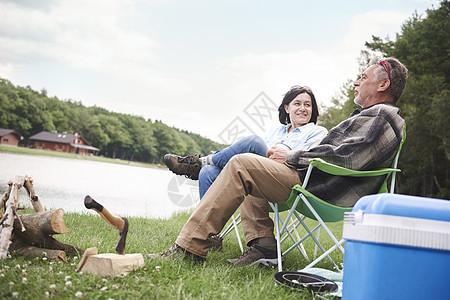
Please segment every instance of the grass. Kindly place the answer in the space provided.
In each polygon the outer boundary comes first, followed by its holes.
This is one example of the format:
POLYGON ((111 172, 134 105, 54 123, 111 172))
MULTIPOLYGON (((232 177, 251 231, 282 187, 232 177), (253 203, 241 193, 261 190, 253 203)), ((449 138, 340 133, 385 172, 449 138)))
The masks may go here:
MULTIPOLYGON (((153 260, 145 258, 145 266, 125 276, 110 278, 78 273, 74 272, 82 254, 69 256, 66 263, 58 263, 49 261, 44 258, 27 259, 13 254, 5 260, 0 261, 0 299, 131 299, 285 299, 294 297, 298 299, 314 299, 313 295, 306 291, 293 290, 275 284, 273 276, 277 269, 265 269, 254 266, 248 267, 236 267, 228 264, 225 259, 240 256, 240 251, 236 237, 232 232, 224 241, 224 249, 223 253, 209 252, 206 264, 196 265, 189 261, 153 260)), ((174 214, 171 219, 150 219, 135 217, 129 217, 130 229, 127 239, 127 253, 140 253, 144 254, 161 252, 172 246, 182 227, 189 217, 189 212, 174 214)), ((97 247, 100 253, 113 253, 119 235, 100 216, 92 214, 64 213, 64 222, 69 229, 69 233, 54 236, 60 241, 84 248, 97 247)), ((287 255, 283 266, 285 270, 297 270, 306 266, 307 261, 296 251, 287 255)), ((341 235, 342 223, 335 223, 330 227, 336 235, 341 235)), ((324 261, 317 266, 331 269, 331 263, 324 261)), ((307 253, 313 253, 313 243, 306 243, 307 253)), ((333 257, 342 262, 342 257, 338 257, 335 252, 333 257)), ((321 241, 330 244, 321 237, 321 241)))
POLYGON ((31 148, 23 147, 19 147, 0 145, 0 152, 9 152, 23 154, 48 156, 64 158, 77 159, 93 161, 128 165, 146 167, 155 168, 161 166, 158 164, 153 164, 141 162, 132 161, 117 159, 109 158, 101 156, 94 156, 74 154, 64 152, 44 150, 40 149, 31 148))

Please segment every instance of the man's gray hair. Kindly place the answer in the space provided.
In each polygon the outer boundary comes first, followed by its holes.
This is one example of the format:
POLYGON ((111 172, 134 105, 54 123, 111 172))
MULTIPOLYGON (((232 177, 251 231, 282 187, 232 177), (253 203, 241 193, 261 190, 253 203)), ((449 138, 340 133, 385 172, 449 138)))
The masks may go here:
POLYGON ((390 85, 386 91, 389 95, 394 103, 399 99, 406 85, 407 75, 408 70, 407 70, 406 66, 401 63, 398 59, 391 57, 386 58, 386 63, 390 72, 389 75, 382 65, 378 62, 379 58, 375 57, 370 60, 370 65, 375 65, 379 66, 374 71, 377 81, 389 79, 390 74, 390 85))

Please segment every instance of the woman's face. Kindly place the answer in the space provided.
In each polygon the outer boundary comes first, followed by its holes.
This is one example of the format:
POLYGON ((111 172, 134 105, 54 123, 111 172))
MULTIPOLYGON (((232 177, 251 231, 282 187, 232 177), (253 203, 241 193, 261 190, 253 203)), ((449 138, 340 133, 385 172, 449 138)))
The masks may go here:
POLYGON ((310 121, 312 114, 312 101, 310 96, 306 93, 301 93, 294 98, 289 104, 284 106, 284 107, 290 118, 293 129, 294 128, 302 126, 306 124, 310 121))

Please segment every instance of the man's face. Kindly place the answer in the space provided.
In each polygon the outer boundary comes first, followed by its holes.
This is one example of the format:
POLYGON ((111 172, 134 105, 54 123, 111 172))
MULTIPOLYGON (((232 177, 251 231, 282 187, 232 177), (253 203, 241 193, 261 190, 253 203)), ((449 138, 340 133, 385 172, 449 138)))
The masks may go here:
POLYGON ((355 89, 355 97, 354 102, 364 108, 373 104, 373 100, 377 94, 379 85, 375 78, 376 77, 374 72, 378 65, 372 65, 366 69, 362 74, 360 78, 354 83, 355 89))

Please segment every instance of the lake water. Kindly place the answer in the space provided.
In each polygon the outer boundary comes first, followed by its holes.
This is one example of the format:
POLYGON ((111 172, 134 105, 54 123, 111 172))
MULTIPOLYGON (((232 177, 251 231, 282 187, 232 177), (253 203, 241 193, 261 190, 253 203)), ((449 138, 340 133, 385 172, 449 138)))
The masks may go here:
MULTIPOLYGON (((24 176, 28 174, 33 180, 34 189, 45 209, 63 208, 67 212, 86 212, 95 213, 84 207, 84 196, 89 195, 115 215, 122 216, 135 216, 151 218, 168 218, 175 212, 195 207, 199 200, 197 182, 175 175, 165 168, 157 169, 118 164, 33 155, 18 154, 6 152, 0 152, 0 192, 2 197, 5 192, 9 181, 14 179, 16 175, 24 176)), ((31 206, 26 190, 22 187, 19 198, 22 205, 31 206)))

